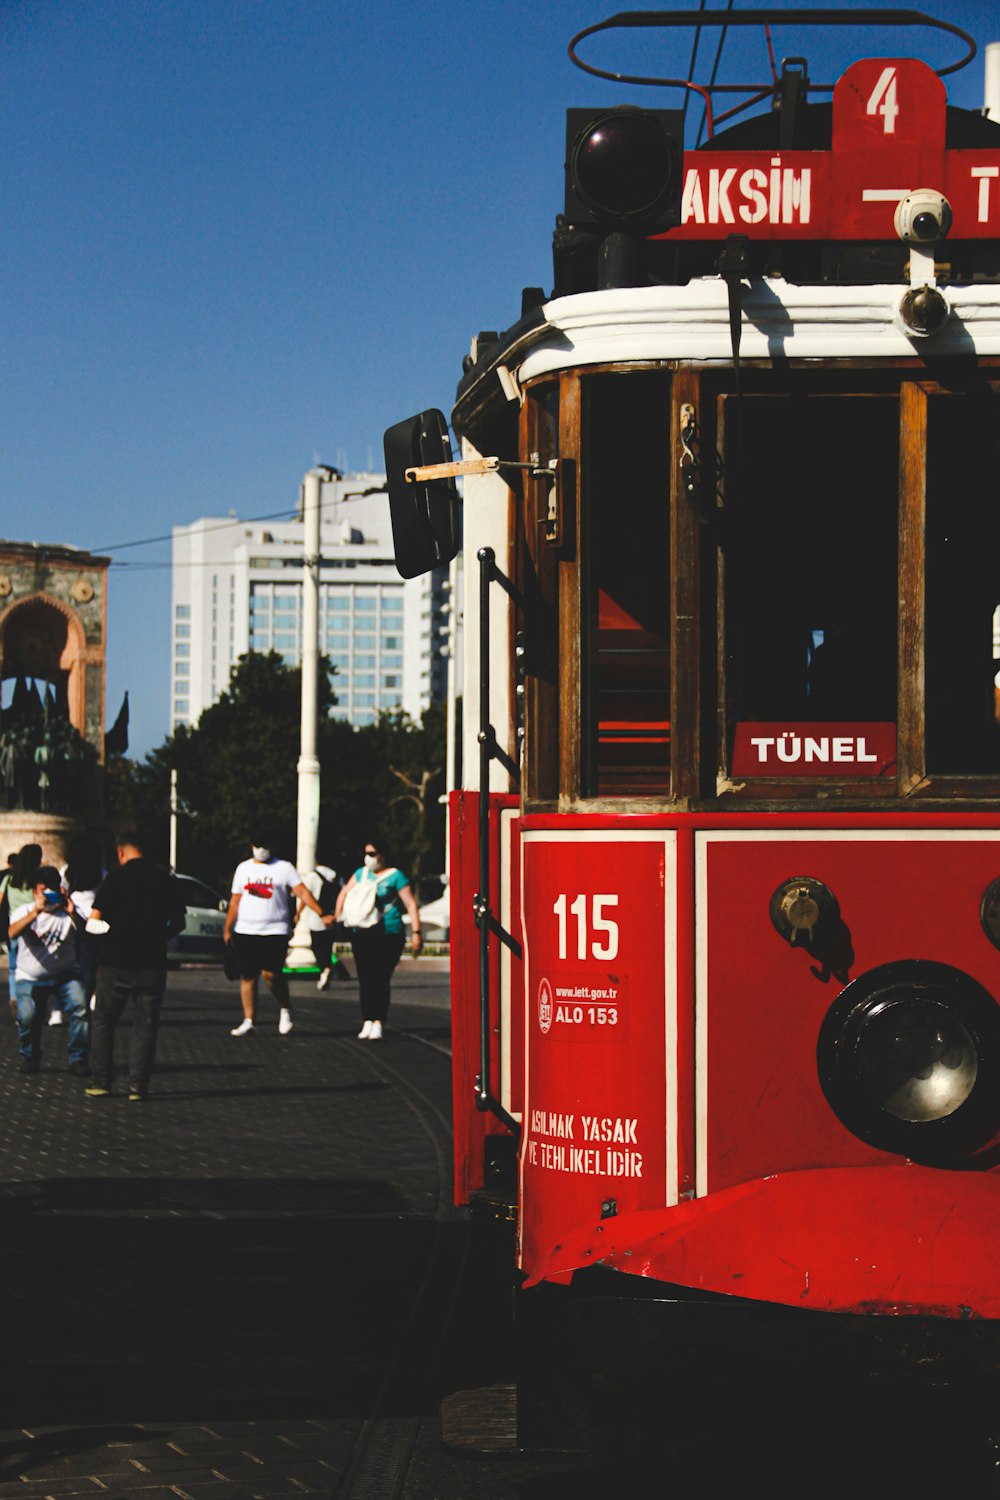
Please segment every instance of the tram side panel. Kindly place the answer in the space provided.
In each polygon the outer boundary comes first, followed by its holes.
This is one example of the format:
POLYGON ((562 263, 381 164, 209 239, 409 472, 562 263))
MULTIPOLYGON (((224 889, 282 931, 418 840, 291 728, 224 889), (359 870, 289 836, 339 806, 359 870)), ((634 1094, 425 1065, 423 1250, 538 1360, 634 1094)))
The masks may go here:
POLYGON ((854 1135, 836 1114, 820 1085, 820 1032, 830 1006, 847 985, 884 966, 917 961, 943 965, 981 985, 990 996, 1000 996, 1000 953, 985 933, 979 916, 984 895, 1000 870, 997 832, 989 829, 852 829, 777 833, 752 827, 697 834, 699 1095, 699 1194, 714 1192, 773 1174, 819 1167, 885 1165, 888 1153, 854 1135), (769 916, 776 893, 792 882, 816 881, 836 899, 839 917, 796 934, 795 943, 778 931, 769 916))
POLYGON ((528 1281, 566 1282, 594 1265, 714 1294, 828 1310, 995 1317, 1000 1306, 1000 955, 984 918, 997 877, 997 819, 958 829, 954 820, 859 817, 857 826, 698 819, 525 817, 522 830, 525 949, 525 1083, 518 1262, 528 1281), (814 893, 825 917, 809 922, 801 889, 814 893))
MULTIPOLYGON (((463 1206, 481 1192, 500 1198, 513 1195, 514 1138, 497 1114, 478 1106, 476 1083, 481 1071, 481 963, 480 934, 473 908, 480 891, 479 793, 457 790, 450 795, 450 946, 455 1202, 463 1206)), ((494 923, 489 945, 488 994, 490 1076, 489 1093, 516 1122, 521 1116, 523 1086, 523 985, 520 952, 519 856, 517 850, 516 798, 496 794, 490 798, 489 839, 490 896, 494 923)))
POLYGON ((678 1193, 678 1098, 676 944, 676 833, 664 828, 586 830, 575 820, 547 823, 528 817, 522 835, 522 885, 525 920, 525 1100, 520 1162, 519 1266, 531 1277, 569 1228, 677 1202, 678 1193))

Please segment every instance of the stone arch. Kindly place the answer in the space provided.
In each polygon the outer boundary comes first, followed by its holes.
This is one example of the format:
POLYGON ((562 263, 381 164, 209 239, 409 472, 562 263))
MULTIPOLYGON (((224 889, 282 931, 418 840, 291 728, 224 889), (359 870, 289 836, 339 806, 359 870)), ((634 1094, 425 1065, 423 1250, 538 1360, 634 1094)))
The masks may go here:
POLYGON ((0 621, 0 680, 21 677, 44 679, 63 689, 70 724, 86 738, 86 668, 88 653, 84 628, 77 614, 64 602, 46 593, 36 591, 11 605, 0 621))

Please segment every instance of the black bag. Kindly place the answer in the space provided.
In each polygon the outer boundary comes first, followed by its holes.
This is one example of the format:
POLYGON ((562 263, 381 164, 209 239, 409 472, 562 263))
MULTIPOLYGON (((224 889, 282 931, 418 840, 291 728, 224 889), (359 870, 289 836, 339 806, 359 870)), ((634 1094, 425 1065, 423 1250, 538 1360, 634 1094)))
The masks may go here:
POLYGON ((223 964, 225 977, 230 980, 239 980, 240 976, 240 966, 235 943, 231 941, 225 943, 223 964))

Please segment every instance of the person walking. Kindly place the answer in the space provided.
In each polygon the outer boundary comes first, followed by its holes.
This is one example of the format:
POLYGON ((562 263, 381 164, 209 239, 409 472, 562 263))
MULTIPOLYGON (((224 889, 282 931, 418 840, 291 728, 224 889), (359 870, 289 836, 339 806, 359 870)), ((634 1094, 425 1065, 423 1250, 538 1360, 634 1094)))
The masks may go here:
MULTIPOLYGON (((323 918, 300 903, 296 921, 301 917, 309 934, 313 954, 320 972, 316 987, 320 990, 326 989, 333 975, 339 979, 350 978, 334 950, 336 924, 324 922, 323 918)), ((304 882, 315 897, 324 916, 334 911, 340 887, 335 871, 327 865, 317 864, 312 871, 303 877, 304 882)))
POLYGON ((11 877, 13 863, 16 857, 16 852, 9 855, 7 866, 0 874, 0 932, 2 932, 2 946, 5 951, 9 940, 6 935, 10 917, 10 909, 7 892, 11 877))
POLYGON ((419 907, 406 875, 387 863, 376 841, 365 842, 362 865, 353 873, 338 897, 334 916, 348 928, 358 981, 362 1021, 359 1040, 381 1041, 390 1003, 391 978, 401 956, 405 942, 404 911, 410 916, 412 946, 415 957, 422 947, 419 907))
POLYGON ((178 884, 167 871, 146 858, 141 835, 128 828, 116 836, 117 866, 111 869, 97 888, 88 925, 91 930, 106 923, 108 927, 101 940, 91 1032, 91 1085, 85 1092, 92 1100, 110 1096, 115 1076, 114 1049, 116 1028, 127 1006, 131 1006, 131 1032, 128 1067, 128 1099, 141 1102, 146 1098, 155 1061, 159 1020, 166 987, 166 946, 169 938, 184 928, 186 909, 178 884))
POLYGON ((44 1018, 50 1005, 59 1005, 68 1022, 68 1071, 87 1077, 88 1028, 86 999, 79 972, 77 946, 77 917, 71 898, 62 890, 59 873, 54 867, 41 865, 37 868, 30 901, 18 905, 12 912, 7 936, 16 947, 16 1016, 19 1034, 20 1072, 26 1074, 38 1073, 41 1062, 41 1032, 44 1018))
POLYGON ((319 903, 293 864, 272 854, 269 838, 258 828, 251 837, 251 858, 241 862, 234 872, 224 930, 224 942, 232 947, 239 981, 243 1020, 229 1033, 236 1038, 254 1035, 258 984, 261 974, 279 1006, 279 1033, 284 1036, 294 1029, 287 979, 283 971, 291 933, 296 899, 320 919, 324 927, 334 925, 333 913, 323 913, 319 903))
MULTIPOLYGON (((92 913, 96 892, 106 874, 99 841, 93 835, 82 834, 71 843, 63 876, 63 886, 69 893, 76 911, 85 924, 92 913)), ((85 925, 78 932, 79 956, 81 976, 89 1008, 93 1009, 96 987, 96 975, 102 938, 87 931, 85 925)))
MULTIPOLYGON (((33 901, 36 874, 41 863, 42 849, 36 842, 24 845, 10 859, 10 876, 6 890, 8 905, 8 933, 11 914, 19 908, 29 904, 33 901)), ((17 1021, 16 976, 18 938, 8 937, 8 962, 10 1005, 12 1013, 17 1021)))

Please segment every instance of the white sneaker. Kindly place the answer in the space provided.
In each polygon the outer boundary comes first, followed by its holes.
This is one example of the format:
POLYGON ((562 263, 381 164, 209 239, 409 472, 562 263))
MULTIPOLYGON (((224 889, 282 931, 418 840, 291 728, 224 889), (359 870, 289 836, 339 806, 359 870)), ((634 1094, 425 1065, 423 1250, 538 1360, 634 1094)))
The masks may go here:
POLYGON ((49 1015, 48 1026, 59 1026, 63 1025, 63 1015, 61 1010, 53 1009, 49 1015))
POLYGON ((89 1008, 92 1013, 96 1008, 96 994, 91 996, 89 1003, 89 1008))
POLYGON ((280 1010, 278 1030, 281 1035, 286 1035, 292 1031, 293 1027, 293 1020, 290 1010, 284 1008, 280 1010))
POLYGON ((363 1024, 362 1028, 358 1034, 358 1039, 369 1040, 372 1034, 373 1022, 366 1020, 363 1024))
POLYGON ((383 1030, 381 1021, 376 1020, 371 1023, 371 1028, 369 1034, 368 1039, 372 1041, 381 1041, 383 1038, 383 1030))
POLYGON ((317 982, 317 990, 323 990, 329 985, 331 973, 330 969, 326 967, 321 974, 317 982))
POLYGON ((248 1018, 244 1018, 242 1022, 236 1027, 231 1030, 231 1036, 238 1037, 254 1033, 254 1022, 248 1018))

